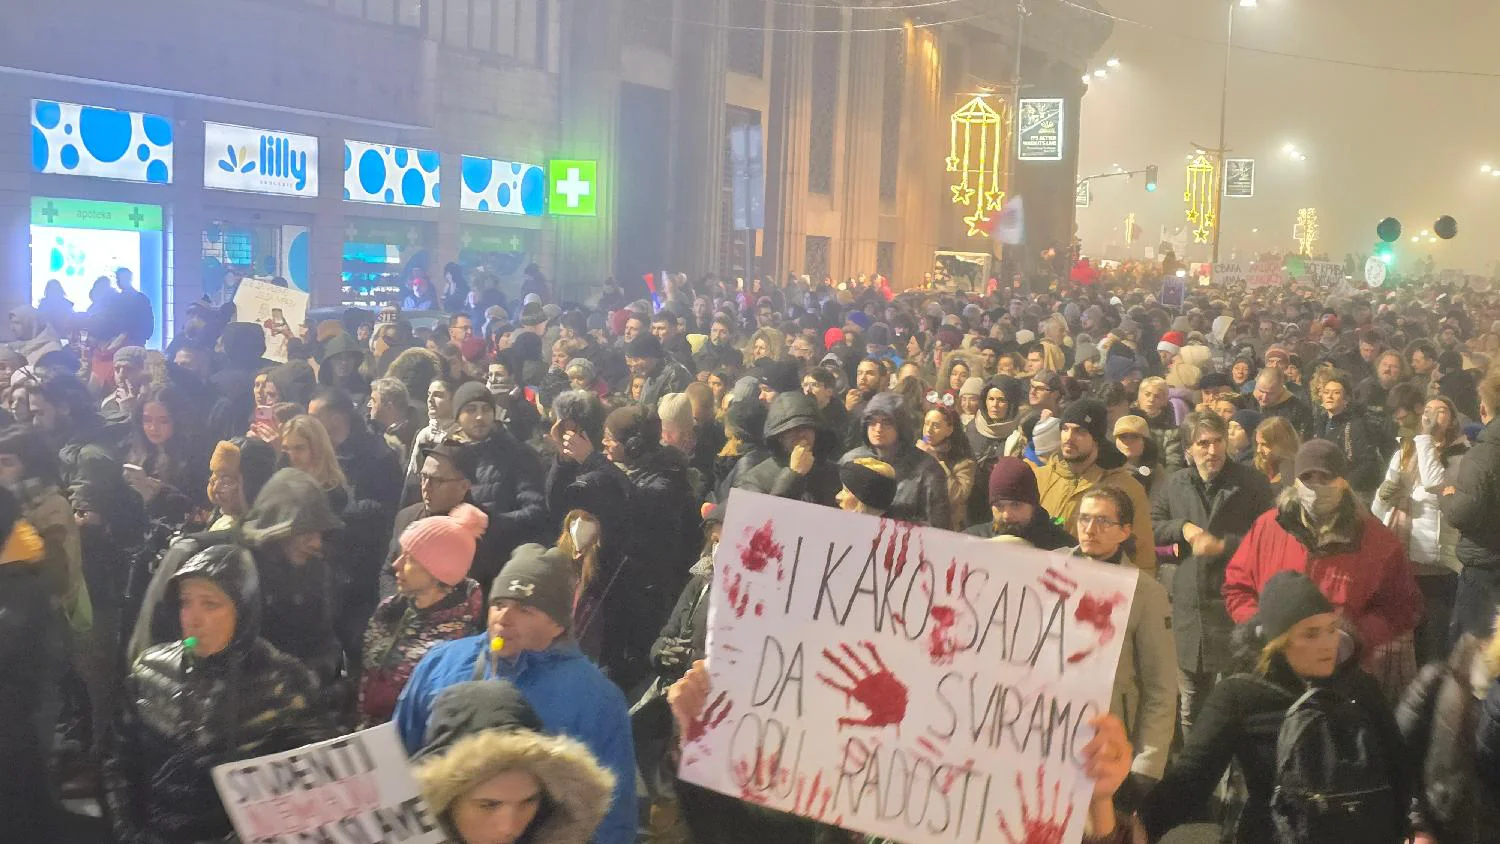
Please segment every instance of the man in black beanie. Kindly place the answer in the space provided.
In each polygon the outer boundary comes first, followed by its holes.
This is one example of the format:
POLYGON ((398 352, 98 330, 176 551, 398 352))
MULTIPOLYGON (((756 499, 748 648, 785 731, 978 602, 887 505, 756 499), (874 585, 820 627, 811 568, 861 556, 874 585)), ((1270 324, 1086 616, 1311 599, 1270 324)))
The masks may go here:
POLYGON ((992 520, 971 526, 964 532, 982 538, 1014 541, 1043 550, 1070 549, 1076 540, 1054 521, 1040 503, 1036 476, 1027 462, 1020 457, 1000 457, 991 471, 988 488, 992 520))
POLYGON ((628 711, 623 694, 580 650, 571 632, 573 595, 571 563, 559 549, 529 543, 516 548, 491 586, 487 629, 481 634, 438 644, 419 662, 398 702, 393 719, 409 754, 422 749, 437 698, 445 689, 466 681, 501 679, 514 683, 550 734, 572 737, 583 743, 616 778, 613 804, 593 840, 602 844, 633 844, 636 824, 635 761, 628 711))
POLYGON ((639 405, 655 409, 663 396, 682 391, 693 380, 692 375, 682 364, 667 358, 660 340, 652 334, 643 333, 635 336, 625 346, 625 360, 632 376, 644 378, 639 405))
POLYGON ((1154 573, 1156 565, 1149 500, 1143 487, 1126 466, 1125 459, 1107 434, 1107 411, 1103 403, 1093 399, 1081 399, 1068 404, 1061 413, 1061 448, 1036 470, 1041 506, 1055 518, 1060 519, 1071 535, 1078 536, 1076 519, 1082 495, 1095 486, 1114 486, 1125 492, 1133 504, 1132 533, 1137 543, 1130 561, 1143 571, 1154 573))

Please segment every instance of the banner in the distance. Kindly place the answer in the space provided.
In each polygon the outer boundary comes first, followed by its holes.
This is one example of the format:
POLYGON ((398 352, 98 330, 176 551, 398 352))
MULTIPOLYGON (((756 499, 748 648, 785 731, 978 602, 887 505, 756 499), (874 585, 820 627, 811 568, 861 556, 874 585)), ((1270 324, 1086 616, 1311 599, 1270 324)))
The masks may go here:
POLYGON ((1134 593, 1136 570, 738 490, 732 494, 714 565, 708 640, 712 692, 704 713, 684 737, 681 778, 752 803, 909 844, 1079 842, 1092 785, 1081 768, 1081 750, 1094 733, 1089 720, 1109 710, 1110 693, 1134 593))

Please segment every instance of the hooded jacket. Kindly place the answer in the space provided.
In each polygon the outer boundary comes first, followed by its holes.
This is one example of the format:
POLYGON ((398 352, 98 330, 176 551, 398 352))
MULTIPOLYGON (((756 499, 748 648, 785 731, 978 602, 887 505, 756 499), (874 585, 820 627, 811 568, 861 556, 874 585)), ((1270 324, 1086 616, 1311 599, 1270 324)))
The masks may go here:
POLYGON ((217 545, 195 555, 180 568, 169 584, 173 604, 182 580, 201 577, 212 581, 235 603, 236 623, 232 640, 224 650, 209 656, 194 655, 180 641, 155 646, 139 656, 125 682, 124 694, 102 767, 104 797, 118 842, 198 842, 223 838, 232 828, 211 779, 212 766, 292 749, 335 736, 338 730, 315 706, 315 683, 309 671, 260 637, 261 617, 260 579, 248 551, 231 545, 217 545))
POLYGON ((844 463, 863 457, 884 460, 894 468, 897 478, 897 492, 891 509, 887 515, 900 520, 949 529, 952 523, 946 474, 938 461, 915 446, 915 432, 911 429, 899 394, 886 392, 878 394, 869 401, 860 417, 865 444, 846 453, 839 462, 844 463), (891 458, 882 457, 868 441, 868 425, 871 415, 880 414, 894 420, 898 433, 891 458))
POLYGON ((789 392, 776 395, 769 408, 764 428, 764 444, 771 457, 739 475, 736 488, 827 506, 835 506, 837 496, 842 486, 836 464, 824 456, 832 443, 833 434, 823 427, 814 400, 801 392, 789 392), (816 431, 813 466, 805 476, 790 469, 790 454, 781 447, 778 438, 783 433, 803 427, 812 428, 816 431))
POLYGON ((361 728, 389 721, 401 691, 421 658, 436 644, 473 635, 483 627, 485 604, 477 582, 466 577, 438 602, 424 609, 402 594, 385 599, 375 610, 363 635, 363 663, 359 682, 358 711, 361 728))
POLYGON ((1304 573, 1357 631, 1364 655, 1373 655, 1379 647, 1414 629, 1422 615, 1423 597, 1416 584, 1414 570, 1399 539, 1347 492, 1334 518, 1351 524, 1352 541, 1310 552, 1313 542, 1310 529, 1305 525, 1294 487, 1279 495, 1276 508, 1258 517, 1226 566, 1223 592, 1227 609, 1236 624, 1245 622, 1258 610, 1260 590, 1273 575, 1286 569, 1304 573))
POLYGON ((253 385, 257 371, 268 363, 263 358, 265 351, 264 331, 258 324, 234 321, 223 328, 222 337, 225 361, 224 366, 208 380, 217 397, 208 416, 207 434, 210 441, 226 440, 244 435, 250 425, 254 408, 253 385))
POLYGON ((634 844, 636 832, 635 757, 625 697, 569 639, 561 639, 545 650, 524 652, 515 659, 490 661, 487 633, 437 645, 421 660, 400 697, 393 719, 409 753, 422 748, 439 693, 451 686, 474 679, 505 679, 516 686, 540 719, 547 733, 579 740, 615 778, 613 800, 603 822, 592 840, 598 844, 634 844))
POLYGON ((532 449, 519 442, 506 430, 498 426, 486 440, 466 446, 464 457, 472 462, 473 470, 470 498, 489 517, 488 526, 480 540, 470 575, 485 589, 507 560, 516 546, 541 539, 549 528, 545 500, 543 470, 539 459, 532 449))
POLYGON ((570 738, 548 736, 525 729, 509 730, 490 729, 461 738, 442 756, 422 762, 414 771, 424 797, 452 842, 464 844, 451 824, 450 808, 459 797, 505 770, 529 772, 540 783, 543 796, 541 808, 520 839, 528 844, 577 844, 592 840, 604 841, 594 833, 608 813, 616 778, 592 756, 586 746, 570 738))
POLYGON ((1480 569, 1500 569, 1500 519, 1494 518, 1500 507, 1500 416, 1496 416, 1480 433, 1460 464, 1454 494, 1441 497, 1441 511, 1447 522, 1460 532, 1455 554, 1462 566, 1480 569))

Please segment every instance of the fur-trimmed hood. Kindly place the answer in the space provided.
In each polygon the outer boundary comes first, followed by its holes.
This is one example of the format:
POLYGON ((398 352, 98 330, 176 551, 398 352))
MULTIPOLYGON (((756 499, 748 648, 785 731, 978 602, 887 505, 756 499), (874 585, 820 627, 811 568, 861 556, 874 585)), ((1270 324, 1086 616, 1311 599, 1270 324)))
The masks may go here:
POLYGON ((503 731, 489 730, 461 739, 444 755, 421 764, 414 771, 424 797, 455 844, 462 844, 448 818, 449 808, 458 797, 489 778, 508 770, 525 770, 540 780, 545 796, 542 808, 524 838, 530 844, 586 844, 610 808, 615 779, 580 742, 566 737, 549 736, 526 730, 503 731))

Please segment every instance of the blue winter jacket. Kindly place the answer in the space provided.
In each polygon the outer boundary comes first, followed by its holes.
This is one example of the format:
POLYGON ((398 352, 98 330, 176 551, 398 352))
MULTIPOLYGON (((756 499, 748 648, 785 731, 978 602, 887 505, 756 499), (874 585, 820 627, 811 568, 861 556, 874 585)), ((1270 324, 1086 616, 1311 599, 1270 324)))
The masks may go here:
MULTIPOLYGON (((632 844, 637 836, 636 765, 627 706, 623 695, 570 640, 560 640, 545 651, 524 652, 513 661, 501 660, 493 671, 485 659, 482 679, 499 677, 514 683, 540 717, 547 732, 574 738, 586 745, 602 765, 616 776, 613 805, 592 840, 598 844, 632 844)), ((393 718, 408 754, 421 748, 431 707, 437 695, 448 686, 473 679, 479 655, 488 653, 487 633, 438 644, 420 661, 399 698, 393 718)))

